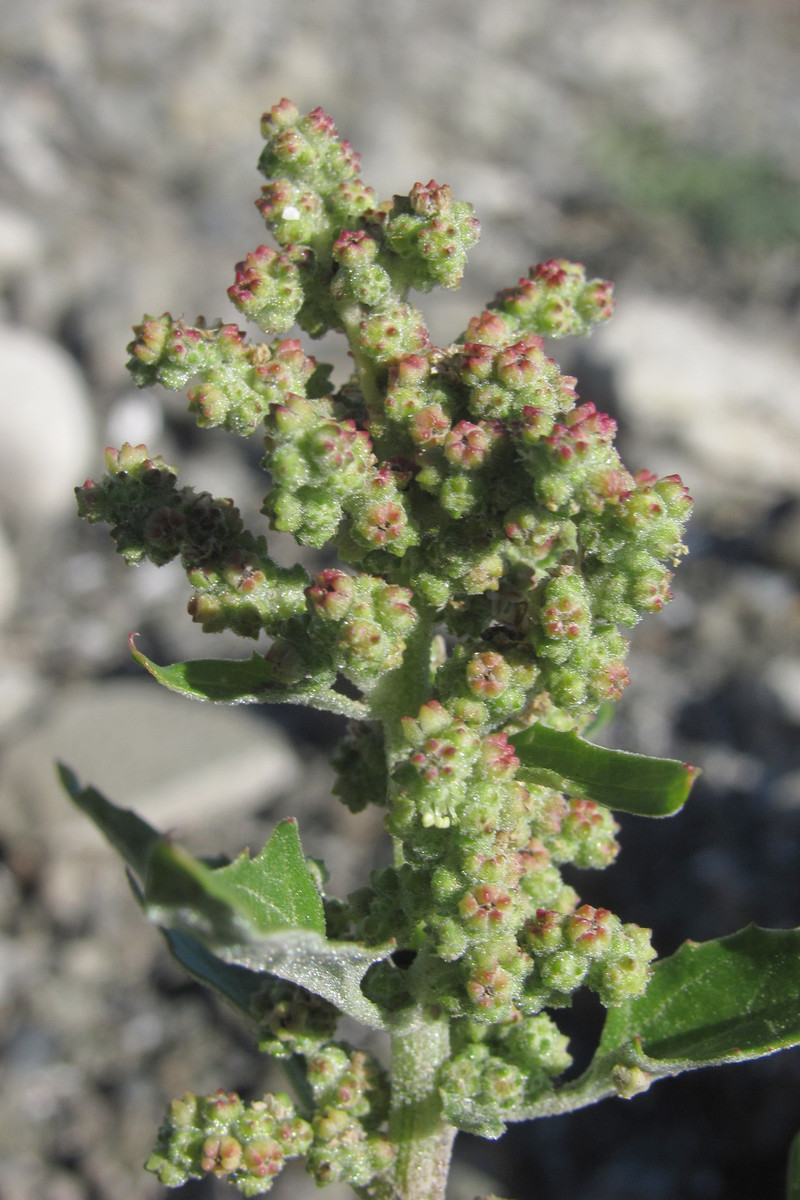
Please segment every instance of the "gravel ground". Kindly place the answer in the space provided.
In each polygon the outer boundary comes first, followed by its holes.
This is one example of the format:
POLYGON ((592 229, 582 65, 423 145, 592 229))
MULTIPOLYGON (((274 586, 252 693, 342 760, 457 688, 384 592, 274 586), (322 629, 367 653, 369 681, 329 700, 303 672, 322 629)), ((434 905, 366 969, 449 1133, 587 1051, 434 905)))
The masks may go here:
MULTIPOLYGON (((620 417, 626 462, 684 475, 698 503, 672 606, 634 632, 630 687, 610 736, 622 747, 693 760, 704 772, 688 810, 669 824, 626 821, 620 865, 581 884, 586 897, 652 928, 660 953, 755 922, 786 927, 800 923, 800 355, 800 12, 796 0, 393 0, 243 0, 215 7, 198 0, 0 0, 0 1047, 0 1200, 151 1200, 166 1193, 140 1170, 165 1101, 188 1088, 260 1091, 276 1083, 239 1024, 178 972, 136 911, 120 869, 98 838, 69 812, 51 777, 54 756, 204 851, 261 845, 279 816, 298 812, 308 851, 326 857, 338 892, 354 886, 384 850, 377 818, 344 816, 329 804, 325 755, 338 731, 334 720, 298 712, 199 710, 148 688, 128 661, 125 636, 136 627, 163 661, 210 652, 184 614, 184 586, 170 569, 126 571, 101 534, 74 521, 71 486, 99 468, 102 444, 146 440, 197 485, 235 496, 251 514, 260 503, 252 465, 220 434, 196 436, 176 399, 134 395, 123 370, 130 325, 145 311, 230 316, 224 294, 234 263, 263 236, 254 210, 259 113, 286 94, 305 110, 321 103, 363 155, 365 177, 385 196, 435 175, 474 203, 485 229, 460 293, 423 301, 435 336, 447 343, 483 302, 540 258, 566 254, 618 281, 619 315, 586 345, 557 347, 563 365, 579 373, 581 395, 620 417)), ((781 1193, 786 1146, 800 1126, 800 1051, 664 1083, 642 1098, 518 1129, 493 1146, 461 1138, 450 1200, 493 1189, 521 1200, 730 1200, 781 1193)), ((275 1200, 305 1200, 316 1192, 304 1175, 285 1175, 274 1189, 275 1200)), ((569 1017, 580 1049, 599 1014, 580 1005, 569 1017)), ((176 1194, 222 1200, 228 1189, 205 1182, 176 1194)))

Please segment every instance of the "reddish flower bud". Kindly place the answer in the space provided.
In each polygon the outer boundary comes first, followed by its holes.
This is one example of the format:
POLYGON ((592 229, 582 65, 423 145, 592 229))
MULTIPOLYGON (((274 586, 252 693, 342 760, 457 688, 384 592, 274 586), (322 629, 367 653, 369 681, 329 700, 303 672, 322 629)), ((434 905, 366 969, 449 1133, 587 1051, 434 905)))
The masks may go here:
POLYGON ((467 421, 459 421, 446 435, 444 441, 444 452, 447 459, 454 465, 466 470, 476 469, 484 462, 491 444, 491 437, 484 424, 477 425, 467 421))
POLYGON ((343 572, 333 569, 327 569, 318 573, 313 584, 306 588, 305 593, 315 612, 326 619, 339 620, 343 618, 352 604, 355 587, 353 579, 343 572))

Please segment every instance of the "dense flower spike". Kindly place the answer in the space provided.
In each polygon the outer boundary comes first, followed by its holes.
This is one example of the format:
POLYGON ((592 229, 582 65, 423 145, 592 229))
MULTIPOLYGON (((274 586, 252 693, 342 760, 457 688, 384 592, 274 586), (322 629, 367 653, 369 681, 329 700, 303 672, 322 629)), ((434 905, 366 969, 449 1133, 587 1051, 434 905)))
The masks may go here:
POLYGON ((314 359, 306 357, 298 340, 276 340, 271 343, 248 344, 243 332, 235 325, 189 327, 165 314, 160 318, 146 317, 141 325, 134 327, 136 338, 129 346, 129 369, 136 383, 143 387, 157 383, 174 390, 182 388, 190 379, 199 377, 200 382, 188 391, 189 407, 201 427, 221 426, 233 432, 248 435, 254 432, 271 404, 282 402, 288 395, 319 396, 325 393, 326 369, 318 370, 314 359))
POLYGON ((613 307, 611 287, 605 280, 587 280, 582 266, 562 259, 548 261, 531 268, 528 277, 520 279, 518 284, 499 293, 490 307, 501 313, 513 328, 547 336, 561 336, 587 333, 593 324, 606 320, 611 314, 613 307))
MULTIPOLYGON (((204 630, 272 640, 246 667, 241 696, 231 686, 243 663, 222 674, 226 698, 253 699, 268 685, 271 698, 327 706, 354 717, 335 757, 335 792, 353 812, 380 804, 395 845, 395 859, 343 902, 314 894, 329 940, 367 962, 356 984, 339 963, 339 985, 393 1031, 399 1054, 410 1031, 428 1028, 442 1053, 390 1078, 371 1056, 332 1040, 339 1011, 331 1001, 334 970, 307 928, 293 950, 314 964, 303 976, 280 959, 246 995, 263 1051, 288 1061, 302 1085, 303 1117, 280 1095, 246 1106, 234 1094, 174 1102, 148 1165, 168 1187, 208 1172, 230 1180, 247 1196, 265 1192, 286 1158, 302 1153, 318 1184, 345 1181, 378 1200, 429 1194, 398 1135, 418 1101, 449 1151, 449 1125, 497 1137, 506 1123, 552 1092, 570 1062, 565 1040, 544 1010, 568 1005, 579 987, 589 987, 609 1007, 643 994, 653 956, 648 932, 584 901, 562 875, 563 866, 598 869, 610 865, 619 850, 613 814, 570 776, 541 766, 515 747, 515 735, 538 723, 563 735, 584 729, 602 703, 618 698, 627 681, 625 627, 665 605, 692 502, 678 477, 628 472, 614 448, 615 421, 578 397, 575 381, 550 358, 545 338, 585 332, 612 314, 611 286, 564 259, 545 262, 495 298, 448 348, 436 348, 408 293, 457 285, 480 228, 471 208, 433 180, 382 204, 359 177, 359 158, 320 108, 304 116, 286 99, 263 117, 265 187, 256 204, 279 248, 260 245, 239 263, 229 297, 271 340, 253 343, 234 325, 145 317, 129 349, 136 384, 184 388, 198 423, 248 435, 262 428, 269 483, 262 510, 273 528, 329 555, 314 575, 272 562, 263 535, 247 531, 233 503, 177 486, 176 470, 138 446, 107 452, 107 477, 77 489, 81 516, 106 523, 128 562, 180 560, 194 589, 188 611, 204 630), (338 387, 288 332, 295 323, 314 338, 336 330, 348 339, 354 373, 338 387)), ((645 1087, 639 1066, 619 1062, 614 1087, 623 1096, 645 1087)), ((259 956, 244 958, 249 982, 259 956)), ((308 863, 320 894, 322 870, 308 863)))
POLYGON ((308 1123, 298 1117, 293 1104, 286 1094, 269 1095, 247 1106, 236 1094, 221 1091, 201 1098, 188 1092, 170 1105, 160 1130, 157 1144, 147 1163, 147 1169, 155 1173, 163 1185, 179 1187, 189 1179, 212 1175, 229 1181, 247 1198, 268 1192, 287 1160, 306 1154, 313 1142, 313 1133, 308 1123))
POLYGON ((407 285, 426 292, 436 285, 447 287, 459 286, 463 273, 467 251, 478 239, 480 226, 469 205, 455 200, 448 185, 441 186, 432 180, 427 185, 415 184, 407 197, 395 196, 393 205, 383 215, 383 230, 386 247, 403 260, 407 285))

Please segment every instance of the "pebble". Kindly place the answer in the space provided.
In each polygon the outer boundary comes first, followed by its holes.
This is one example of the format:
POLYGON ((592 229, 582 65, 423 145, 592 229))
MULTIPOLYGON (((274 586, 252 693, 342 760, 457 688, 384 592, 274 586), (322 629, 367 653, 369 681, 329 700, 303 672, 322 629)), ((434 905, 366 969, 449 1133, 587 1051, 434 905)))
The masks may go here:
POLYGON ((168 693, 149 680, 123 680, 107 683, 76 684, 61 691, 33 729, 7 749, 0 789, 0 830, 31 835, 61 853, 99 845, 99 836, 85 816, 74 811, 56 778, 56 760, 67 762, 84 784, 91 783, 119 805, 132 808, 159 829, 192 829, 208 821, 264 806, 297 785, 302 775, 296 754, 276 727, 241 709, 202 705, 168 693))
POLYGON ((68 353, 55 343, 32 330, 0 325, 0 511, 16 537, 50 530, 51 523, 74 513, 74 486, 84 478, 96 453, 96 439, 87 385, 80 370, 68 353))
MULTIPOLYGON (((0 627, 5 624, 15 610, 19 596, 20 584, 19 572, 14 551, 9 536, 0 522, 0 627)), ((0 722, 2 722, 2 679, 0 675, 0 722)))
POLYGON ((782 657, 771 660, 764 673, 764 680, 778 699, 784 716, 795 725, 800 726, 800 657, 782 657))
POLYGON ((800 472, 798 468, 800 437, 800 355, 777 339, 759 337, 693 302, 645 294, 622 295, 613 320, 596 334, 591 344, 591 354, 613 369, 615 386, 627 425, 638 439, 661 447, 659 469, 669 468, 669 454, 686 475, 696 500, 720 494, 732 498, 739 508, 743 497, 758 508, 788 496, 800 496, 800 472))

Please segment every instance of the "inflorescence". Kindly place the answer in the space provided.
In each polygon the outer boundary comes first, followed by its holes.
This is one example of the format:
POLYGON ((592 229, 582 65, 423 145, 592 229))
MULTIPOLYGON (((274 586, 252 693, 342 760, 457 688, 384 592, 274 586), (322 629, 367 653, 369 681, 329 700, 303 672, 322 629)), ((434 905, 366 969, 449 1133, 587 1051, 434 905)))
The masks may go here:
MULTIPOLYGON (((165 314, 136 326, 129 367, 137 384, 188 390, 189 408, 201 427, 220 426, 245 438, 260 430, 269 485, 263 508, 271 528, 292 533, 300 545, 336 551, 339 563, 312 574, 271 561, 265 536, 247 531, 233 503, 178 485, 175 469, 138 446, 107 452, 107 477, 78 489, 81 515, 106 524, 128 562, 181 560, 193 590, 188 612, 204 628, 258 640, 266 679, 289 699, 327 689, 359 697, 365 718, 352 722, 337 755, 337 793, 352 810, 383 804, 397 859, 336 909, 337 935, 373 946, 395 937, 400 953, 370 969, 363 989, 392 1018, 416 1006, 443 1013, 450 1022, 452 1054, 439 1079, 445 1115, 456 1126, 498 1136, 506 1115, 548 1088, 570 1063, 565 1040, 544 1010, 567 1006, 578 987, 591 987, 606 1006, 643 992, 653 955, 648 932, 583 902, 560 874, 563 866, 603 868, 617 855, 616 822, 604 806, 561 791, 521 764, 508 735, 535 722, 581 731, 604 702, 617 699, 627 683, 625 627, 665 605, 691 502, 679 477, 628 472, 614 448, 615 421, 577 398, 576 383, 548 357, 544 339, 585 332, 612 314, 611 286, 563 259, 543 263, 502 293, 446 348, 435 347, 408 292, 457 286, 480 228, 471 208, 434 181, 382 203, 359 178, 359 158, 319 108, 305 117, 285 100, 264 116, 261 170, 267 180, 257 204, 278 249, 260 245, 239 264, 228 296, 267 339, 254 342, 234 324, 190 326, 165 314), (332 329, 347 336, 355 370, 339 388, 288 332, 296 324, 313 339, 332 329)), ((245 1106, 235 1095, 175 1101, 149 1165, 168 1186, 207 1172, 225 1176, 249 1196, 265 1190, 284 1159, 302 1152, 319 1183, 342 1178, 361 1187, 388 1169, 393 1151, 384 1131, 388 1083, 375 1062, 331 1040, 336 1010, 317 1012, 293 985, 281 985, 260 1016, 264 1048, 304 1060, 315 1104, 306 1121, 282 1095, 245 1106)))

